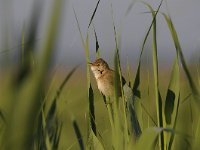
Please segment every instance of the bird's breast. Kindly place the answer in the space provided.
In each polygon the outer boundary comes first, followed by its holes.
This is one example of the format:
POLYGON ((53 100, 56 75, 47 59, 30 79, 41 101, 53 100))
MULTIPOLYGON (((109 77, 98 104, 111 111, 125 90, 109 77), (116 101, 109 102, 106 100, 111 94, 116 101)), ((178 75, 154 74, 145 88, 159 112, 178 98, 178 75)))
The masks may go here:
POLYGON ((98 88, 100 91, 101 92, 106 96, 113 96, 114 94, 114 86, 113 81, 104 79, 98 79, 97 82, 98 88))

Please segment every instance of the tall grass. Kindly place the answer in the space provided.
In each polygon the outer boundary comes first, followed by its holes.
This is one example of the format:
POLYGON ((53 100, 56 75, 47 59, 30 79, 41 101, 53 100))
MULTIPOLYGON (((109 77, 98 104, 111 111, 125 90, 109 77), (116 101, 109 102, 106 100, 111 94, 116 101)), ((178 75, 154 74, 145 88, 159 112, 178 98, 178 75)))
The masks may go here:
MULTIPOLYGON (((115 55, 113 60, 115 73, 115 97, 106 97, 99 94, 99 98, 105 103, 100 110, 96 102, 95 96, 98 92, 94 87, 91 78, 89 65, 87 65, 90 60, 90 55, 89 38, 90 34, 89 30, 93 29, 96 43, 96 57, 101 58, 98 37, 93 22, 95 15, 98 11, 98 7, 101 1, 98 0, 90 19, 85 38, 83 35, 80 26, 78 16, 75 9, 73 9, 77 25, 77 29, 80 34, 82 44, 85 51, 86 73, 85 77, 87 90, 85 90, 87 96, 83 98, 87 99, 87 108, 81 116, 85 116, 85 121, 87 125, 83 125, 82 120, 75 116, 72 111, 68 110, 64 115, 73 130, 74 142, 63 149, 96 149, 94 150, 113 149, 117 150, 126 149, 159 149, 163 150, 182 149, 184 145, 191 149, 199 149, 200 121, 199 107, 200 105, 200 93, 199 88, 191 74, 182 51, 178 36, 172 20, 168 14, 159 12, 163 1, 162 0, 155 11, 149 3, 143 3, 151 13, 152 20, 145 36, 142 46, 134 80, 130 75, 129 63, 127 61, 128 78, 128 83, 135 98, 127 102, 125 90, 121 88, 119 92, 119 86, 123 87, 123 78, 120 60, 120 52, 123 51, 118 45, 120 34, 118 34, 115 26, 114 13, 111 6, 112 24, 114 33, 115 43, 115 55), (156 23, 158 15, 164 17, 174 44, 176 52, 173 65, 171 69, 170 77, 165 97, 161 97, 159 78, 158 58, 157 53, 159 50, 157 44, 157 25, 156 23), (146 108, 144 98, 145 92, 142 87, 142 81, 146 80, 143 76, 143 72, 141 71, 144 48, 147 40, 152 34, 152 57, 153 77, 148 76, 148 78, 153 78, 154 83, 148 83, 149 92, 155 93, 153 95, 147 94, 147 98, 153 103, 157 115, 155 116, 146 108), (184 127, 184 121, 181 115, 188 115, 191 111, 192 117, 198 121, 189 122, 184 127), (106 121, 98 124, 98 112, 104 114, 109 126, 105 128, 106 121), (183 89, 181 85, 182 79, 181 71, 185 73, 185 79, 187 83, 187 87, 183 89), (189 112, 185 105, 188 101, 192 103, 189 112), (185 102, 185 93, 192 93, 192 97, 187 97, 185 102), (133 131, 138 124, 139 130, 133 131), (118 97, 118 92, 122 93, 122 97, 118 97), (195 134, 187 133, 192 130, 195 134), (133 117, 139 119, 133 121, 133 117), (154 125, 149 124, 150 120, 154 125), (191 110, 196 107, 195 111, 191 110), (127 106, 131 103, 131 107, 127 106)), ((46 39, 42 45, 41 51, 42 53, 39 58, 33 59, 36 47, 35 38, 37 30, 38 18, 33 15, 33 23, 30 28, 30 32, 26 38, 24 29, 21 39, 22 48, 21 52, 21 56, 16 73, 12 68, 10 72, 7 71, 3 77, 4 81, 4 85, 1 90, 0 101, 0 149, 13 149, 17 150, 38 149, 61 149, 67 140, 68 142, 72 136, 65 132, 66 122, 63 122, 59 114, 61 102, 60 101, 62 95, 66 96, 64 90, 72 90, 66 86, 71 78, 75 77, 74 73, 79 68, 75 67, 66 75, 54 91, 54 95, 48 99, 51 86, 45 83, 45 79, 48 75, 48 70, 52 55, 54 43, 56 39, 56 35, 59 25, 62 0, 56 0, 53 5, 51 18, 47 30, 46 39), (46 93, 44 87, 48 89, 46 93), (28 44, 24 43, 28 40, 28 44)), ((32 14, 41 13, 38 10, 32 14)), ((126 13, 130 13, 131 6, 126 13)), ((76 86, 75 91, 80 90, 76 86)), ((78 111, 81 112, 79 109, 83 106, 79 106, 78 111)))

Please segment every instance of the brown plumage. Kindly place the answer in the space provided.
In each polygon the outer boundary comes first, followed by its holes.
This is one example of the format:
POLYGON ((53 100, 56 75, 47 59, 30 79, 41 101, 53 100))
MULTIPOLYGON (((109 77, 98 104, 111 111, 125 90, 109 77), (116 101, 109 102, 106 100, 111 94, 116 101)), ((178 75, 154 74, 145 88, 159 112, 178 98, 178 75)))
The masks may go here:
MULTIPOLYGON (((97 82, 98 90, 99 88, 100 92, 106 96, 114 96, 115 88, 115 72, 111 69, 110 69, 108 64, 101 58, 98 59, 94 61, 96 62, 90 63, 89 64, 91 65, 91 69, 94 75, 97 82)), ((118 96, 121 96, 121 89, 119 85, 119 90, 118 96)), ((123 84, 125 84, 125 81, 123 77, 123 84)))
MULTIPOLYGON (((108 64, 101 58, 98 59, 94 61, 96 62, 90 63, 91 69, 96 79, 98 88, 103 95, 110 97, 114 96, 115 90, 115 71, 109 68, 108 64)), ((126 110, 129 117, 131 123, 130 123, 132 127, 136 137, 139 137, 141 133, 141 129, 134 109, 133 102, 133 96, 132 89, 127 85, 125 85, 125 81, 123 77, 122 78, 122 82, 126 104, 127 105, 126 110)), ((119 83, 119 90, 118 96, 121 96, 121 87, 119 83)))

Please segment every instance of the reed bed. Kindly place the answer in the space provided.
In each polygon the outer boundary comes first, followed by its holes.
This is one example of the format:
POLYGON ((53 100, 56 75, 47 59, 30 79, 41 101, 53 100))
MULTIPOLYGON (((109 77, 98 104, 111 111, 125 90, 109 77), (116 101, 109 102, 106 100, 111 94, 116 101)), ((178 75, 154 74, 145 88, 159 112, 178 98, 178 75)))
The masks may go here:
MULTIPOLYGON (((46 37, 40 49, 41 55, 34 55, 36 49, 35 34, 37 31, 39 18, 35 16, 41 11, 38 8, 33 14, 32 23, 27 37, 22 32, 21 45, 21 57, 18 62, 17 66, 11 66, 2 74, 1 81, 2 81, 0 99, 0 149, 13 149, 17 150, 38 149, 52 150, 55 149, 65 149, 69 150, 74 149, 88 149, 101 150, 106 149, 123 150, 136 149, 140 150, 157 149, 163 150, 180 149, 198 149, 200 146, 200 116, 200 96, 199 85, 200 77, 197 73, 198 82, 194 80, 197 78, 191 75, 191 70, 186 62, 173 21, 169 15, 160 11, 163 1, 162 0, 157 8, 153 9, 149 3, 141 2, 147 8, 147 12, 151 14, 152 21, 151 21, 142 45, 141 51, 138 57, 138 64, 133 78, 130 68, 131 64, 127 61, 127 68, 128 83, 131 88, 134 95, 133 106, 135 114, 131 111, 126 112, 126 105, 124 91, 122 90, 122 97, 118 97, 118 87, 115 91, 115 97, 109 98, 104 96, 99 93, 92 79, 90 69, 87 64, 90 60, 89 36, 91 36, 89 30, 92 30, 96 41, 96 58, 102 57, 99 45, 98 36, 92 23, 99 6, 100 0, 98 0, 90 19, 88 25, 86 37, 83 36, 79 22, 78 15, 74 9, 74 16, 76 20, 77 26, 85 53, 86 73, 83 77, 86 82, 82 82, 81 85, 75 82, 78 78, 76 72, 80 71, 78 66, 74 66, 73 70, 59 74, 58 72, 51 76, 49 74, 49 66, 53 53, 53 47, 56 40, 56 35, 60 20, 62 6, 63 0, 56 0, 53 5, 51 18, 49 21, 46 33, 46 37), (158 63, 157 33, 157 17, 159 14, 163 17, 170 33, 176 54, 174 57, 174 62, 171 68, 171 72, 168 72, 169 80, 167 84, 167 89, 162 89, 162 82, 159 82, 159 77, 161 73, 158 67, 158 63), (145 76, 142 69, 142 58, 146 41, 152 35, 152 64, 153 72, 145 76), (128 116, 136 115, 142 130, 138 138, 132 130, 133 126, 128 116), (147 78, 153 82, 146 82, 147 78), (29 41, 26 45, 24 41, 29 41), (107 102, 112 101, 112 105, 107 102)), ((114 35, 116 47, 115 48, 115 56, 113 59, 114 68, 116 72, 115 77, 115 87, 122 85, 122 69, 120 59, 120 54, 123 50, 119 46, 120 34, 116 29, 113 17, 112 18, 114 35)), ((113 16, 112 4, 110 5, 111 15, 113 16)), ((198 64, 195 68, 198 73, 199 71, 198 64)), ((131 6, 126 13, 130 13, 131 6)))

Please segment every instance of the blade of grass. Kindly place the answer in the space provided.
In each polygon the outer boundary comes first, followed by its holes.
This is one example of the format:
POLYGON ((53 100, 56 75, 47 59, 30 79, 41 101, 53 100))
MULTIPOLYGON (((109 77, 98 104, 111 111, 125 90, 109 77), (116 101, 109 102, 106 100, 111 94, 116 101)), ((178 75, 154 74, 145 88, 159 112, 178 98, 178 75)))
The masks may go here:
POLYGON ((84 144, 82 136, 80 130, 76 121, 77 120, 73 120, 72 124, 73 122, 73 127, 78 141, 80 148, 80 150, 84 150, 84 144))
POLYGON ((86 149, 97 150, 104 150, 104 148, 100 141, 96 136, 92 130, 91 130, 88 142, 90 143, 87 143, 86 148, 86 149))
POLYGON ((24 27, 23 25, 22 37, 21 42, 22 40, 21 47, 22 50, 21 55, 22 59, 20 60, 22 60, 22 64, 24 64, 24 60, 25 46, 25 32, 24 27))
POLYGON ((175 133, 173 129, 168 128, 164 128, 155 127, 151 128, 148 128, 145 130, 136 144, 136 149, 139 150, 143 150, 143 149, 147 150, 151 150, 156 149, 157 140, 159 135, 160 134, 164 131, 165 132, 169 132, 174 134, 175 133))
POLYGON ((76 12, 73 6, 73 10, 75 17, 76 21, 79 32, 81 39, 82 45, 85 49, 85 44, 83 36, 81 30, 80 26, 76 12))
POLYGON ((146 113, 151 121, 152 121, 155 126, 157 126, 157 123, 156 122, 147 110, 143 104, 141 104, 142 108, 144 111, 145 113, 146 111, 146 113))
POLYGON ((126 73, 128 78, 128 86, 131 87, 131 74, 130 65, 128 57, 128 55, 125 57, 127 57, 126 62, 126 67, 127 65, 126 69, 126 73))
POLYGON ((78 67, 79 66, 77 66, 73 68, 67 75, 59 87, 56 92, 56 95, 54 96, 53 101, 57 101, 58 100, 60 95, 62 92, 64 88, 64 87, 74 73, 78 67))
POLYGON ((54 3, 52 11, 52 15, 53 17, 51 18, 47 32, 47 36, 46 41, 43 46, 44 46, 41 51, 42 55, 37 67, 38 67, 35 71, 35 72, 28 76, 19 89, 19 91, 17 97, 17 103, 14 107, 13 112, 14 115, 11 119, 9 130, 9 134, 7 134, 10 138, 9 137, 9 141, 7 144, 7 148, 19 150, 21 150, 26 149, 24 150, 30 149, 30 145, 32 145, 33 139, 33 134, 35 126, 35 122, 38 116, 41 104, 41 94, 42 88, 44 84, 45 74, 49 65, 49 64, 51 57, 53 44, 56 36, 56 30, 58 26, 59 19, 62 2, 63 1, 59 0, 55 2, 54 3), (19 135, 19 131, 21 131, 20 133, 19 135))
POLYGON ((185 60, 182 50, 178 37, 178 36, 172 21, 170 17, 171 16, 168 16, 164 13, 162 13, 168 25, 168 27, 170 31, 172 37, 176 50, 179 55, 180 60, 187 78, 194 97, 195 102, 197 103, 198 109, 200 109, 200 93, 193 80, 190 73, 185 60))
POLYGON ((200 65, 200 59, 199 57, 199 62, 197 64, 197 68, 196 66, 197 70, 197 73, 198 85, 200 88, 200 69, 199 71, 200 65))
MULTIPOLYGON (((179 95, 176 107, 176 111, 174 117, 173 130, 176 130, 176 127, 178 115, 180 100, 180 92, 179 95)), ((168 146, 168 150, 171 150, 172 146, 175 136, 175 134, 171 134, 168 146)))
POLYGON ((163 130, 159 129, 153 128, 149 128, 145 130, 138 141, 136 145, 136 149, 139 150, 143 150, 143 149, 147 150, 151 150, 155 149, 159 133, 163 130))
POLYGON ((89 121, 88 126, 89 124, 88 129, 88 140, 90 140, 90 136, 91 128, 94 124, 95 126, 95 123, 92 123, 92 120, 96 117, 91 117, 94 116, 96 115, 92 113, 94 113, 94 101, 92 96, 90 95, 94 95, 89 92, 91 92, 90 87, 92 90, 90 82, 90 74, 88 65, 87 65, 89 61, 89 45, 88 32, 86 36, 86 40, 84 43, 84 41, 80 27, 78 19, 74 8, 73 9, 75 16, 77 24, 81 38, 82 44, 84 48, 85 52, 86 62, 86 67, 87 83, 88 94, 89 106, 89 121))
MULTIPOLYGON (((174 129, 176 125, 176 120, 179 106, 180 94, 180 83, 179 79, 180 75, 179 69, 178 58, 178 53, 174 63, 168 88, 165 103, 165 119, 166 123, 165 126, 168 127, 168 126, 174 129)), ((170 149, 173 141, 173 135, 171 135, 169 142, 169 147, 170 149)))
MULTIPOLYGON (((77 66, 73 68, 67 75, 59 87, 56 92, 56 94, 53 98, 52 102, 49 109, 47 110, 45 111, 47 111, 47 115, 45 119, 46 123, 45 130, 47 130, 50 141, 50 142, 54 143, 52 145, 55 147, 57 147, 57 143, 59 142, 53 142, 53 137, 55 140, 57 129, 56 131, 57 125, 57 121, 58 123, 57 118, 58 120, 57 115, 57 103, 59 99, 60 95, 62 92, 64 88, 64 87, 73 74, 76 70, 78 66, 77 66)), ((44 102, 41 106, 41 109, 42 111, 45 105, 45 100, 44 102)))
MULTIPOLYGON (((78 66, 77 66, 73 68, 68 74, 63 81, 59 87, 56 92, 56 94, 53 99, 51 106, 47 114, 47 120, 52 120, 50 119, 54 116, 56 107, 57 100, 58 100, 60 95, 62 92, 64 88, 64 87, 73 74, 76 70, 78 66)), ((43 104, 42 107, 44 106, 43 104)))
MULTIPOLYGON (((86 64, 86 68, 87 84, 87 90, 88 88, 87 92, 89 103, 88 102, 89 106, 88 111, 89 115, 88 132, 88 143, 87 141, 88 145, 86 146, 90 147, 94 146, 93 139, 91 136, 91 132, 94 132, 96 135, 96 126, 94 118, 95 120, 95 112, 94 101, 93 92, 90 81, 90 73, 89 69, 88 62, 90 62, 89 57, 89 44, 88 31, 87 33, 85 42, 84 42, 81 30, 80 31, 80 26, 78 20, 75 10, 76 9, 73 9, 74 11, 75 16, 76 20, 80 35, 81 35, 82 44, 83 44, 85 52, 86 64)), ((90 20, 92 22, 94 15, 96 11, 98 4, 98 2, 95 10, 95 11, 94 11, 92 16, 90 20)), ((89 26, 88 27, 89 29, 89 26)))
POLYGON ((42 127, 44 128, 42 128, 45 133, 45 142, 47 150, 51 150, 52 149, 49 136, 48 132, 45 131, 47 131, 46 128, 46 121, 44 112, 42 109, 41 113, 42 117, 42 127))
POLYGON ((96 58, 100 58, 100 50, 99 43, 97 37, 96 31, 94 26, 93 25, 95 37, 96 43, 96 58))
MULTIPOLYGON (((119 92, 123 90, 118 88, 120 87, 120 80, 119 69, 118 71, 119 67, 118 61, 119 63, 118 57, 116 52, 115 55, 114 63, 115 67, 115 75, 114 83, 115 89, 114 96, 114 100, 112 104, 112 108, 114 124, 114 133, 111 133, 114 135, 113 140, 114 149, 126 149, 126 144, 124 146, 122 143, 127 141, 128 135, 125 134, 128 132, 127 126, 127 122, 125 122, 125 126, 124 127, 125 129, 126 130, 122 131, 121 126, 122 125, 120 121, 119 110, 118 108, 119 104, 119 92), (125 133, 122 133, 123 132, 125 133), (124 138, 124 141, 123 140, 124 138)), ((124 119, 126 119, 125 117, 124 119)))
POLYGON ((89 25, 88 26, 88 30, 90 26, 96 13, 97 9, 99 5, 100 0, 98 0, 97 4, 96 5, 95 10, 94 10, 92 15, 90 19, 89 25))
MULTIPOLYGON (((91 131, 90 130, 91 128, 92 130, 96 135, 96 129, 95 118, 95 114, 94 99, 92 87, 90 81, 90 74, 89 67, 87 64, 87 81, 88 93, 89 107, 89 135, 91 131)), ((87 34, 85 46, 85 50, 86 64, 89 62, 90 62, 89 59, 89 43, 88 34, 87 34)))
MULTIPOLYGON (((176 50, 177 54, 178 53, 180 61, 183 67, 183 69, 187 78, 189 85, 192 91, 192 94, 194 98, 193 98, 195 102, 198 109, 199 111, 200 109, 200 94, 199 90, 195 84, 192 78, 186 63, 182 50, 178 37, 178 36, 172 21, 169 15, 167 15, 164 13, 161 14, 164 16, 164 17, 166 21, 172 37, 176 50)), ((194 144, 193 143, 194 149, 198 147, 199 147, 198 141, 200 133, 199 127, 200 125, 200 118, 197 119, 199 119, 197 124, 197 128, 195 138, 196 138, 194 144)))
POLYGON ((95 112, 94 101, 94 97, 93 90, 91 86, 91 85, 90 83, 89 92, 89 112, 90 116, 91 128, 94 134, 97 135, 96 129, 95 116, 95 112))
MULTIPOLYGON (((155 17, 153 24, 153 49, 152 47, 153 53, 153 64, 154 80, 154 89, 155 93, 156 107, 157 113, 158 127, 163 127, 162 108, 162 102, 161 97, 159 93, 159 88, 158 71, 158 63, 157 48, 157 44, 156 27, 157 29, 156 24, 156 19, 155 17)), ((165 142, 164 144, 165 141, 163 133, 162 132, 159 138, 159 143, 160 149, 164 150, 164 146, 165 142)), ((144 2, 144 3, 148 8, 151 12, 152 13, 152 17, 153 19, 156 14, 152 7, 147 3, 144 2)))
POLYGON ((100 141, 92 131, 93 140, 94 146, 94 150, 104 150, 104 148, 100 141))
MULTIPOLYGON (((163 0, 161 0, 161 1, 158 7, 156 13, 155 11, 155 15, 154 15, 151 23, 146 34, 143 42, 142 47, 139 58, 139 63, 137 67, 137 70, 133 86, 132 88, 134 96, 138 97, 139 98, 141 97, 140 86, 140 71, 142 56, 145 46, 147 39, 150 33, 152 27, 155 21, 157 14, 159 11, 162 4, 163 0)), ((142 120, 141 118, 140 120, 142 120)))
POLYGON ((0 110, 0 120, 2 120, 4 124, 8 124, 7 123, 5 116, 5 115, 1 109, 0 110))
MULTIPOLYGON (((128 141, 129 143, 128 129, 128 125, 126 113, 125 97, 123 89, 124 84, 122 74, 120 63, 119 49, 118 45, 117 36, 116 27, 114 21, 114 14, 112 5, 112 1, 110 4, 111 10, 112 22, 114 34, 115 42, 115 56, 114 60, 115 68, 115 97, 116 105, 114 102, 114 108, 116 112, 116 119, 119 119, 118 108, 117 110, 119 103, 118 93, 121 92, 123 112, 122 117, 123 115, 124 123, 124 132, 123 130, 124 141, 125 143, 123 149, 127 149, 128 141), (121 87, 120 91, 118 91, 119 89, 119 87, 121 87)), ((118 131, 118 138, 120 138, 120 134, 118 131)), ((117 126, 120 124, 116 123, 117 126)))
POLYGON ((29 28, 28 26, 28 30, 27 34, 25 30, 25 26, 23 29, 21 37, 21 53, 20 58, 21 56, 21 60, 19 63, 19 72, 17 76, 16 80, 17 85, 19 85, 22 80, 27 77, 30 72, 32 71, 34 62, 33 56, 34 50, 35 52, 36 38, 37 29, 38 27, 40 18, 38 18, 42 15, 40 15, 43 3, 41 2, 37 2, 33 4, 33 9, 30 19, 31 17, 29 28), (25 38, 26 40, 28 44, 25 44, 25 38), (26 33, 27 37, 26 35, 25 37, 25 32, 26 33))
POLYGON ((55 135, 53 139, 53 144, 52 149, 58 149, 61 135, 62 127, 63 127, 63 123, 62 122, 60 123, 59 124, 57 120, 56 129, 55 135))
POLYGON ((135 95, 140 97, 140 92, 139 88, 140 82, 140 68, 141 64, 142 56, 145 46, 147 39, 149 35, 154 22, 158 13, 163 2, 163 0, 161 0, 161 1, 157 9, 150 25, 144 39, 141 50, 139 58, 139 63, 137 69, 137 71, 133 86, 133 90, 134 94, 135 95))

